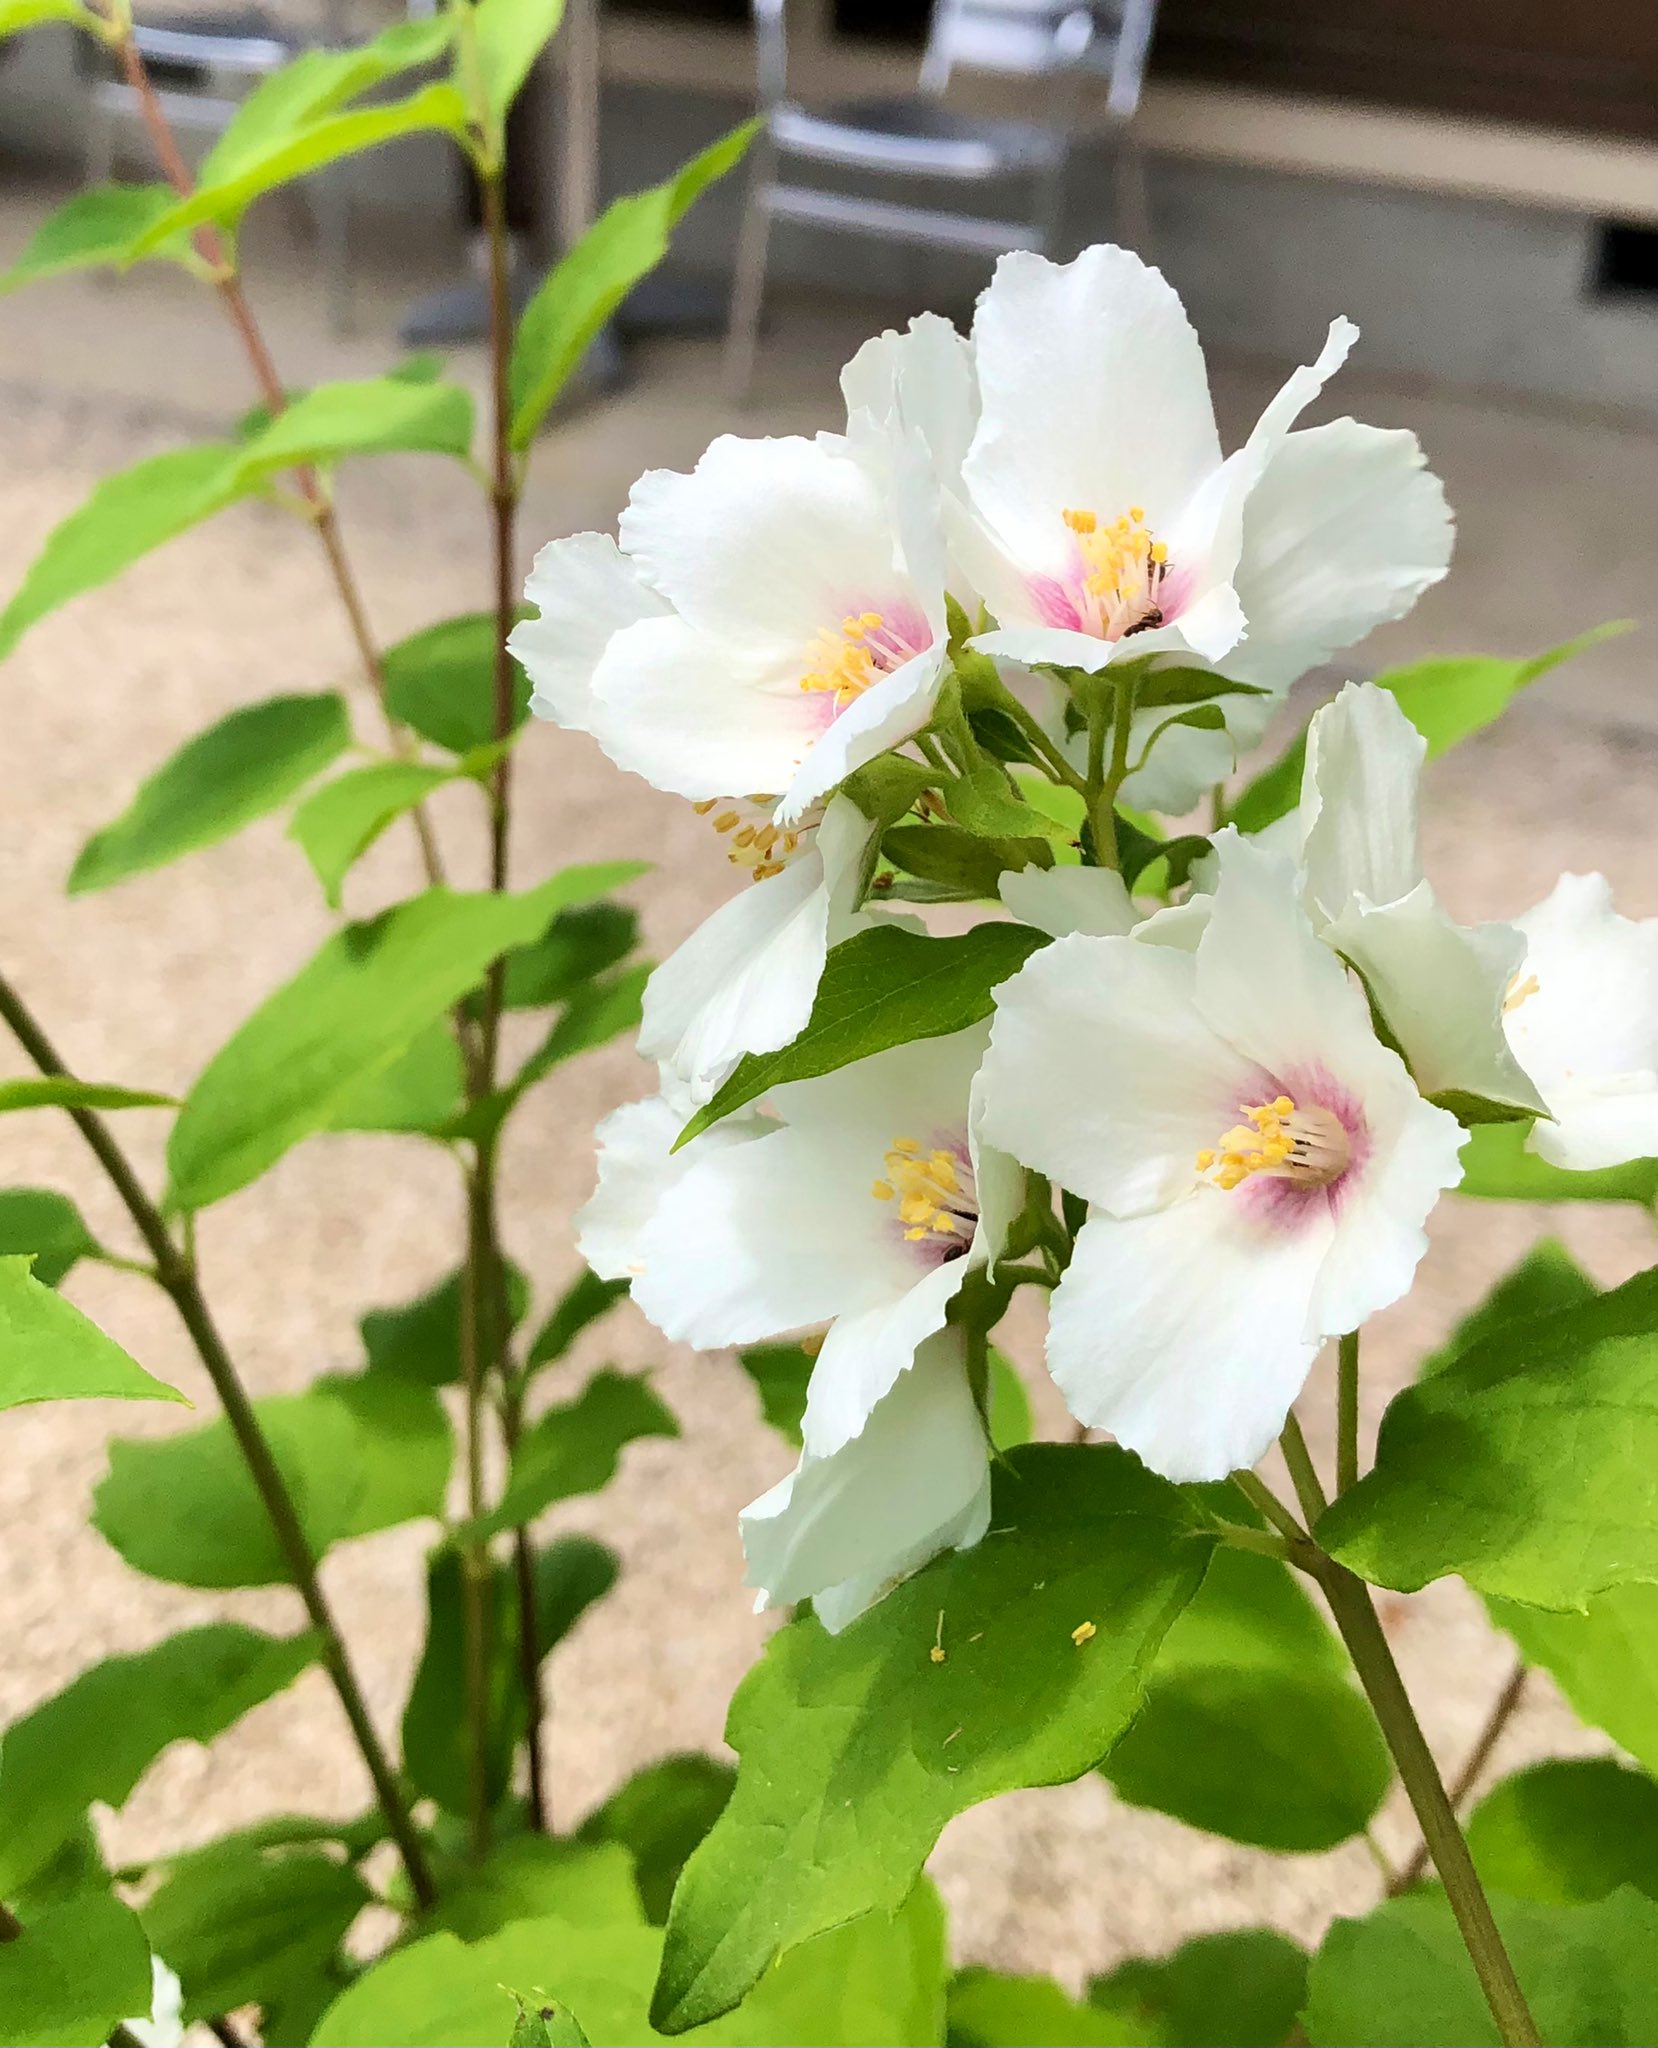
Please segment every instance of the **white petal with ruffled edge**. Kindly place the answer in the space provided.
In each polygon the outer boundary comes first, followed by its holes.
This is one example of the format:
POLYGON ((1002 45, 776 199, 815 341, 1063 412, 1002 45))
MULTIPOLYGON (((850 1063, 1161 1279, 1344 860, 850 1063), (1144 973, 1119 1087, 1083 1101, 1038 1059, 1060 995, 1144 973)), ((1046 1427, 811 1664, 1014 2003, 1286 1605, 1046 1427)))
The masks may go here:
POLYGON ((538 551, 525 587, 525 598, 538 609, 538 617, 518 622, 509 636, 507 646, 524 667, 532 683, 531 712, 566 728, 592 732, 597 709, 593 695, 593 675, 608 643, 616 633, 647 618, 665 615, 668 609, 608 535, 589 532, 554 541, 538 551))
POLYGON ((589 1266, 604 1279, 631 1279, 644 1270, 642 1238, 665 1192, 709 1154, 765 1134, 770 1122, 752 1113, 740 1113, 721 1121, 680 1151, 672 1149, 697 1105, 695 1092, 671 1074, 663 1074, 660 1094, 622 1106, 601 1122, 596 1131, 598 1181, 594 1193, 578 1213, 574 1225, 578 1248, 589 1266))
POLYGON ((827 1458, 804 1453, 795 1471, 741 1514, 748 1584, 759 1587, 758 1609, 812 1598, 819 1620, 835 1634, 885 1593, 944 1549, 971 1547, 986 1532, 990 1509, 989 1459, 985 1431, 970 1390, 959 1336, 946 1332, 921 1345, 911 1366, 872 1409, 860 1433, 827 1458))
POLYGON ((1509 1044, 1544 1096, 1554 1121, 1535 1124, 1528 1145, 1550 1164, 1575 1170, 1609 1167, 1637 1158, 1658 1157, 1658 919, 1630 920, 1616 912, 1605 876, 1565 874, 1548 897, 1517 920, 1528 947, 1505 1019, 1509 1044))
POLYGON ((1357 896, 1379 906, 1407 896, 1422 879, 1418 792, 1427 743, 1391 693, 1369 684, 1349 683, 1310 721, 1300 793, 1301 854, 1309 906, 1324 919, 1336 918, 1357 896))
POLYGON ((809 847, 798 853, 780 873, 752 882, 716 911, 653 973, 645 988, 638 1050, 694 1084, 716 1082, 744 1054, 771 1052, 791 1043, 808 1021, 829 948, 872 919, 849 909, 872 828, 849 800, 832 802, 809 847))
POLYGON ((1115 870, 1081 866, 1057 866, 1048 870, 1033 866, 1003 873, 998 885, 1002 902, 1017 920, 1056 938, 1078 933, 1094 936, 1125 936, 1132 930, 1139 916, 1120 875, 1115 870))
POLYGON ((840 385, 849 419, 860 411, 881 422, 893 420, 919 433, 926 445, 934 475, 945 488, 959 488, 962 466, 979 420, 979 402, 972 346, 946 318, 923 312, 901 332, 889 329, 865 342, 841 372, 840 385))

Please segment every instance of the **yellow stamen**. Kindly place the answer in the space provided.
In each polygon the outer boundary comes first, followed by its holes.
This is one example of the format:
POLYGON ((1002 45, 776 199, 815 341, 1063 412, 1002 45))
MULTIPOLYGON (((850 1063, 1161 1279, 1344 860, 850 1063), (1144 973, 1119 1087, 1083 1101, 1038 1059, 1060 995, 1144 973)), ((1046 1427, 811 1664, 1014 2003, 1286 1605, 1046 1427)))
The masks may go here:
POLYGON ((905 1241, 956 1245, 971 1236, 976 1220, 976 1199, 966 1164, 943 1148, 925 1148, 913 1137, 895 1137, 885 1156, 885 1174, 871 1184, 875 1200, 894 1202, 905 1241))
POLYGON ((1145 523, 1145 508, 1136 506, 1104 527, 1094 512, 1085 508, 1067 508, 1061 513, 1063 523, 1075 537, 1083 571, 1083 593, 1091 603, 1097 628, 1103 637, 1114 640, 1162 622, 1157 591, 1167 571, 1167 544, 1154 540, 1145 523))
POLYGON ((815 666, 801 677, 799 687, 803 692, 832 694, 837 713, 868 689, 883 672, 876 653, 867 643, 870 635, 884 626, 883 615, 872 611, 844 617, 837 631, 826 629, 819 633, 814 648, 815 666))
POLYGON ((1269 1103, 1239 1106, 1244 1122, 1221 1134, 1214 1148, 1201 1149, 1195 1160, 1197 1171, 1221 1190, 1231 1191, 1256 1174, 1291 1180, 1303 1185, 1329 1185, 1346 1170, 1352 1153, 1346 1129, 1332 1112, 1315 1104, 1299 1110, 1290 1096, 1281 1094, 1269 1103))
POLYGON ((1097 1635, 1097 1626, 1091 1621, 1084 1621, 1071 1631, 1071 1641, 1080 1648, 1097 1635))
POLYGON ((1506 993, 1502 1007, 1505 1015, 1518 1008, 1530 997, 1540 992, 1540 984, 1536 974, 1530 974, 1522 978, 1516 977, 1506 993))

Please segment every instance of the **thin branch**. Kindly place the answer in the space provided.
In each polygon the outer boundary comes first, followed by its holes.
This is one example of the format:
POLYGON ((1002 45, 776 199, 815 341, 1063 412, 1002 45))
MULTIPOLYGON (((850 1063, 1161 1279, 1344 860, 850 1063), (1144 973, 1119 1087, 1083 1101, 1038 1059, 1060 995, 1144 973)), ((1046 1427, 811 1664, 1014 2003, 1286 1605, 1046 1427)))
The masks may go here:
MULTIPOLYGON (((1447 1788, 1452 1807, 1459 1812, 1481 1776, 1507 1726, 1522 1702, 1529 1674, 1526 1663, 1517 1661, 1460 1771, 1447 1788)), ((1398 1872, 1388 1886, 1391 1895, 1411 1889, 1423 1879, 1430 1864, 1430 1852, 1425 1839, 1398 1872)))
MULTIPOLYGON (((91 1110, 71 1109, 68 1113, 105 1172, 155 1261, 157 1282, 169 1296, 211 1380, 274 1531, 290 1575, 323 1646, 323 1660, 373 1783, 389 1830, 403 1858, 413 1892, 423 1907, 434 1903, 436 1892, 422 1847, 392 1767, 376 1733, 341 1634, 322 1591, 313 1554, 291 1494, 199 1286, 193 1259, 181 1250, 104 1120, 91 1110)), ((61 1077, 69 1072, 44 1031, 10 983, 0 975, 0 1014, 41 1074, 61 1077)))

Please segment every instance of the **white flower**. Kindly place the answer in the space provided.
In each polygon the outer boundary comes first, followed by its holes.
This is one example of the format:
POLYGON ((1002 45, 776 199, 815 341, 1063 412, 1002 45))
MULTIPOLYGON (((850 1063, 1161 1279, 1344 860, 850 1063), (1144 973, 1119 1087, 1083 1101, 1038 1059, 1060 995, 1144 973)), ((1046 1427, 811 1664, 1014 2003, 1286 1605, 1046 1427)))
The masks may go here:
POLYGON ((834 798, 823 815, 786 830, 772 823, 767 806, 733 800, 700 806, 729 841, 732 861, 754 875, 747 887, 713 913, 651 976, 644 993, 638 1051, 708 1093, 743 1054, 774 1051, 792 1042, 807 1023, 829 948, 874 919, 854 907, 873 826, 848 799, 834 798))
MULTIPOLYGON (((1016 660, 1098 671, 1115 658, 1154 656, 1205 666, 1270 694, 1220 698, 1226 732, 1171 728, 1127 786, 1128 801, 1178 813, 1234 766, 1236 749, 1260 739, 1277 698, 1298 675, 1407 609, 1447 567, 1453 532, 1442 492, 1411 433, 1382 431, 1345 419, 1301 433, 1290 430, 1357 337, 1351 323, 1337 320, 1316 363, 1291 375, 1241 450, 1223 461, 1200 347, 1177 297, 1161 276, 1128 251, 1097 245, 1063 267, 1026 252, 1002 258, 974 322, 974 356, 983 414, 962 470, 971 517, 953 520, 952 543, 998 621, 974 646, 1016 660)), ((1169 711, 1149 708, 1135 715, 1136 756, 1169 711)))
MULTIPOLYGON (((792 824, 857 767, 914 734, 930 717, 945 666, 944 555, 930 465, 919 435, 883 430, 861 414, 847 437, 715 440, 690 475, 655 470, 639 480, 620 521, 621 554, 636 576, 634 603, 651 610, 608 634, 588 683, 590 728, 613 760, 657 786, 699 802, 747 792, 782 792, 777 822, 792 824)), ((555 560, 549 570, 591 569, 599 550, 555 560)), ((611 618, 626 609, 612 592, 611 618)))
POLYGON ((1612 909, 1610 885, 1602 875, 1565 874, 1548 897, 1517 920, 1527 948, 1508 1000, 1505 1021, 1510 1045, 1545 1097, 1553 1121, 1535 1124, 1528 1146, 1553 1165, 1573 1169, 1602 1168, 1658 1154, 1658 919, 1628 920, 1612 909))
POLYGON ((148 2016, 128 2019, 122 2022, 128 2032, 146 2048, 182 2048, 186 2033, 182 2021, 182 1990, 179 1978, 157 1955, 151 1955, 152 2007, 148 2016))
POLYGON ((1020 922, 1058 938, 1080 932, 1095 936, 1122 936, 1132 931, 1140 916, 1119 873, 1107 868, 1060 865, 1047 870, 1034 866, 1002 874, 998 889, 1004 905, 1020 922))
POLYGON ((859 1434, 827 1456, 804 1452, 796 1470, 743 1511, 740 1519, 750 1584, 758 1588, 757 1611, 811 1597, 819 1620, 834 1634, 900 1581, 946 1548, 969 1548, 985 1534, 990 1514, 989 1452, 984 1425, 970 1388, 960 1333, 947 1329, 921 1343, 910 1366, 875 1404, 859 1434))
POLYGON ((1406 1291, 1426 1243, 1422 1225, 1442 1190, 1457 1183, 1463 1132, 1452 1117, 1423 1100, 1399 1059, 1375 1038, 1364 993, 1315 935, 1298 900, 1294 865, 1235 838, 1222 847, 1218 888, 1194 950, 1137 937, 1068 936, 1037 953, 1001 990, 982 1082, 985 1138, 1089 1201, 1092 1210, 1052 1304, 1048 1361, 1075 1417, 1108 1430, 1171 1479, 1215 1479, 1258 1460, 1278 1432, 1324 1338, 1353 1328, 1406 1291))
POLYGON ((861 414, 884 426, 892 423, 921 435, 935 477, 944 489, 960 492, 962 467, 979 421, 980 411, 972 344, 946 318, 926 312, 912 320, 903 333, 889 329, 865 343, 842 370, 840 384, 850 426, 861 414))
POLYGON ((984 1025, 951 1036, 899 1046, 819 1078, 777 1087, 769 1098, 779 1120, 763 1135, 710 1154, 702 1151, 664 1194, 640 1240, 634 1299, 665 1336, 703 1348, 746 1344, 831 1322, 813 1374, 803 1426, 806 1451, 826 1457, 859 1435, 873 1409, 912 1362, 917 1346, 939 1330, 968 1270, 992 1257, 1017 1201, 1018 1169, 995 1153, 981 1154, 969 1098, 988 1032, 984 1025))
POLYGON ((1466 928, 1452 921, 1422 873, 1417 794, 1427 744, 1390 692, 1368 684, 1350 684, 1315 716, 1309 729, 1299 814, 1307 907, 1320 934, 1360 971, 1424 1094, 1460 1093, 1539 1113, 1545 1104, 1503 1035, 1505 1002, 1520 973, 1525 940, 1513 925, 1490 923, 1466 928))

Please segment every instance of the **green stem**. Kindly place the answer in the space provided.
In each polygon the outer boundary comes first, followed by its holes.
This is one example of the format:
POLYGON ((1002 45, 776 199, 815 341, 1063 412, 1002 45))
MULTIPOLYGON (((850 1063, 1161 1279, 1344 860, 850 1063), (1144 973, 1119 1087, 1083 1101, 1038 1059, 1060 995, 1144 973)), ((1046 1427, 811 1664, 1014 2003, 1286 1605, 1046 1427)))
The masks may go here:
MULTIPOLYGON (((1089 725, 1089 810, 1097 864, 1116 870, 1121 866, 1116 825, 1116 800, 1130 771, 1129 757, 1136 686, 1133 670, 1126 664, 1114 679, 1110 715, 1111 747, 1109 765, 1105 762, 1106 709, 1102 698, 1096 698, 1089 725)), ((1102 679, 1095 679, 1097 689, 1102 679)))
MULTIPOLYGON (((403 1859, 413 1893, 423 1908, 435 1903, 436 1891, 422 1846, 392 1767, 375 1731, 342 1636, 322 1592, 314 1556, 289 1490, 200 1289, 193 1261, 180 1248, 103 1119, 90 1110, 67 1111, 104 1170, 153 1257, 157 1282, 168 1294, 211 1381, 272 1526, 290 1575, 322 1644, 322 1659, 369 1773, 390 1833, 403 1859)), ((0 975, 0 1014, 42 1075, 65 1075, 68 1069, 16 990, 0 975)))
POLYGON ((1292 1410, 1286 1418, 1280 1437, 1280 1444, 1303 1515, 1311 1529, 1329 1503, 1296 1416, 1292 1410))
POLYGON ((1359 1416, 1360 1346, 1359 1333, 1355 1330, 1339 1337, 1337 1399, 1337 1467, 1336 1490, 1338 1495, 1357 1483, 1359 1475, 1359 1416))
POLYGON ((1267 1485, 1252 1471, 1239 1470, 1232 1474, 1232 1483, 1289 1543, 1303 1545, 1308 1543, 1307 1533, 1267 1485))
MULTIPOLYGON (((1453 1810, 1458 1812, 1480 1777, 1506 1727, 1520 1705, 1529 1675, 1528 1668, 1522 1659, 1517 1662, 1462 1767, 1447 1789, 1453 1810)), ((1425 1838, 1389 1884, 1390 1894, 1408 1890, 1423 1878, 1431 1856, 1425 1838)))
MULTIPOLYGON (((491 1836, 488 1792, 490 1621, 493 1613, 491 1560, 486 1539, 469 1533, 462 1550, 463 1698, 467 1737, 468 1849, 475 1861, 486 1854, 491 1836)), ((464 1407, 463 1441, 468 1525, 475 1527, 488 1509, 484 1467, 484 1393, 487 1367, 486 1242, 484 1167, 481 1155, 476 1169, 467 1176, 467 1254, 460 1336, 464 1407)))
POLYGON ((1315 1571, 1407 1792, 1501 2038, 1508 2048, 1534 2048, 1541 2041, 1447 1794, 1396 1665, 1366 1585, 1343 1567, 1325 1558, 1315 1571))

